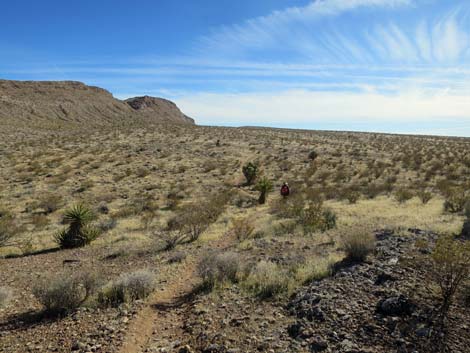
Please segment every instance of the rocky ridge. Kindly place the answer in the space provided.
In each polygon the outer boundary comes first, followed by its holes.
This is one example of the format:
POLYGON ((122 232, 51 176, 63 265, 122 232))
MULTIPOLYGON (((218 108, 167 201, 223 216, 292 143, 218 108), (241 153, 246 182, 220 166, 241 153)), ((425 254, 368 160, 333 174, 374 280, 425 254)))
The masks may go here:
POLYGON ((160 123, 194 124, 194 120, 184 115, 174 103, 160 98, 148 97, 138 97, 124 101, 114 98, 111 93, 101 88, 86 85, 80 82, 70 81, 20 81, 0 80, 0 124, 5 125, 17 124, 26 126, 75 123, 88 126, 93 125, 126 124, 142 121, 160 123))

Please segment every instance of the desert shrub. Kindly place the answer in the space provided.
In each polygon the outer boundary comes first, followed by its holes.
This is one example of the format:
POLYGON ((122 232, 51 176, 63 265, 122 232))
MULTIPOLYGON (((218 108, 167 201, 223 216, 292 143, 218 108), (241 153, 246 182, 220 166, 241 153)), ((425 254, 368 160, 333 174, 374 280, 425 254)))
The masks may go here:
POLYGON ((255 189, 260 192, 260 195, 258 200, 259 204, 264 204, 266 201, 267 194, 272 191, 273 187, 273 186, 272 182, 268 179, 264 177, 260 179, 256 185, 255 189))
POLYGON ((14 220, 14 218, 10 213, 6 211, 0 210, 0 247, 9 246, 7 245, 12 245, 12 241, 14 237, 17 233, 18 229, 14 220))
POLYGON ((288 273, 275 263, 262 260, 249 273, 244 283, 246 288, 259 298, 263 299, 273 297, 287 292, 289 288, 290 280, 288 273))
POLYGON ((163 250, 168 251, 175 249, 178 244, 182 243, 185 239, 186 235, 180 230, 182 229, 173 229, 169 228, 171 229, 167 229, 157 232, 155 237, 159 240, 163 241, 163 250))
POLYGON ((11 289, 7 287, 1 286, 0 289, 0 308, 5 307, 8 305, 12 298, 12 291, 11 289))
POLYGON ((414 197, 413 193, 410 190, 403 188, 399 188, 395 193, 395 199, 400 203, 404 203, 414 197))
POLYGON ((457 292, 462 289, 462 286, 470 274, 470 243, 456 240, 453 235, 442 235, 437 241, 434 249, 431 254, 431 265, 430 267, 432 280, 437 284, 440 289, 440 296, 441 302, 437 312, 437 323, 440 329, 444 331, 449 311, 452 305, 457 292))
POLYGON ((432 198, 432 193, 428 191, 424 190, 419 190, 417 193, 417 195, 423 204, 427 204, 432 198))
POLYGON ((227 282, 237 283, 237 275, 240 269, 240 260, 238 254, 231 252, 226 253, 221 253, 217 254, 211 253, 207 253, 199 263, 197 267, 197 271, 202 280, 202 287, 207 290, 211 290, 219 284, 227 282))
POLYGON ((42 196, 38 201, 37 206, 44 210, 45 214, 49 214, 54 212, 60 208, 62 203, 62 199, 60 195, 52 193, 47 193, 42 196))
POLYGON ((465 206, 468 199, 468 197, 464 191, 465 190, 457 189, 453 189, 453 190, 449 192, 444 203, 444 208, 446 212, 454 213, 458 213, 464 211, 465 206))
POLYGON ((297 219, 301 216, 304 206, 304 201, 300 195, 301 194, 294 194, 286 198, 281 198, 272 204, 271 208, 271 212, 279 217, 284 218, 290 218, 297 219))
POLYGON ((352 190, 347 190, 345 193, 344 197, 347 199, 350 204, 356 204, 360 197, 360 193, 358 191, 352 190))
POLYGON ((311 234, 318 231, 325 231, 334 228, 336 225, 336 216, 331 210, 323 208, 323 204, 320 200, 316 202, 309 202, 306 208, 302 210, 299 216, 299 221, 303 228, 305 234, 311 234))
POLYGON ((248 185, 252 185, 255 180, 257 176, 258 170, 258 168, 254 163, 250 162, 243 166, 242 171, 245 177, 247 186, 248 185))
POLYGON ((81 306, 93 293, 97 284, 97 277, 91 273, 83 273, 75 274, 65 273, 53 278, 46 278, 42 280, 33 287, 33 294, 44 307, 46 312, 53 314, 60 314, 72 311, 81 306))
POLYGON ((239 218, 232 221, 232 225, 231 232, 236 237, 238 241, 243 241, 248 239, 252 237, 254 233, 255 228, 252 221, 248 218, 239 218))
POLYGON ((309 152, 308 158, 313 161, 314 160, 318 157, 318 153, 316 151, 312 150, 313 151, 309 152))
POLYGON ((94 220, 95 216, 91 209, 81 204, 79 204, 66 211, 64 215, 64 221, 69 224, 68 228, 55 235, 55 240, 61 248, 66 249, 80 247, 87 245, 97 238, 100 232, 96 228, 91 226, 90 223, 94 220))
POLYGON ((156 286, 154 274, 148 271, 140 270, 135 272, 122 274, 118 279, 110 282, 102 288, 98 294, 98 302, 106 306, 117 306, 123 303, 131 302, 137 300, 146 298, 154 291, 156 286))
POLYGON ((367 230, 355 229, 351 229, 350 231, 342 236, 342 246, 346 254, 346 258, 350 261, 355 262, 363 262, 367 257, 375 248, 375 237, 372 233, 367 230))

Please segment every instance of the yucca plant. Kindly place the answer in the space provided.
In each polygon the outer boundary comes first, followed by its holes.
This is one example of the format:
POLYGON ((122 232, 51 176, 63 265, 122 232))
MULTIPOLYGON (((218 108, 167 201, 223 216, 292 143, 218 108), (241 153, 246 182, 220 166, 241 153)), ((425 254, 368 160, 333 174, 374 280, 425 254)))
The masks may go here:
POLYGON ((65 212, 64 217, 64 221, 69 224, 68 228, 63 230, 55 236, 55 240, 61 248, 66 249, 81 247, 85 246, 97 238, 99 231, 90 225, 90 222, 94 220, 95 216, 91 209, 82 204, 78 204, 65 212))
POLYGON ((258 170, 258 167, 254 164, 250 162, 249 163, 244 166, 243 166, 242 170, 244 175, 246 179, 246 184, 248 185, 252 185, 256 178, 258 170))
POLYGON ((256 190, 260 192, 259 201, 258 199, 259 204, 264 204, 266 201, 267 194, 273 189, 273 185, 271 181, 268 179, 264 177, 265 178, 260 179, 256 185, 256 190))

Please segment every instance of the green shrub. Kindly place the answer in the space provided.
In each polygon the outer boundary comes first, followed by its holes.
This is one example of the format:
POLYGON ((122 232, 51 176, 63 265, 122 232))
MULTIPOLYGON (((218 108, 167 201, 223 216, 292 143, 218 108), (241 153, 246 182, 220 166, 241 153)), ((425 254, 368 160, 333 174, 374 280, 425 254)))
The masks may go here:
POLYGON ((357 191, 352 190, 348 190, 345 194, 345 198, 349 201, 350 204, 356 204, 359 199, 361 194, 357 191))
POLYGON ((98 230, 90 225, 90 223, 95 217, 92 210, 82 204, 79 204, 66 211, 64 217, 64 221, 69 224, 68 228, 63 230, 55 236, 55 240, 62 249, 67 249, 81 247, 87 245, 97 238, 99 234, 98 230))
POLYGON ((395 194, 395 196, 396 200, 400 203, 404 203, 409 200, 414 196, 412 192, 411 191, 407 189, 402 188, 398 190, 397 190, 395 194))
POLYGON ((222 284, 227 282, 236 283, 238 279, 237 275, 240 269, 240 260, 238 254, 231 252, 221 253, 217 254, 211 253, 207 253, 199 263, 197 267, 197 271, 202 280, 202 287, 207 290, 211 290, 219 284, 222 284))
POLYGON ((3 287, 0 287, 0 308, 6 307, 8 305, 12 298, 12 291, 10 288, 1 286, 3 287))
POLYGON ((342 245, 344 250, 346 254, 346 258, 350 261, 355 262, 363 262, 367 257, 375 248, 375 236, 371 232, 359 229, 353 229, 348 233, 344 234, 342 237, 342 245))
POLYGON ((288 273, 273 262, 261 261, 251 270, 244 283, 247 289, 253 293, 253 294, 262 299, 273 297, 287 292, 289 288, 290 280, 288 273))
POLYGON ((102 288, 98 294, 98 302, 106 306, 118 306, 123 303, 131 302, 137 300, 146 298, 156 289, 155 276, 151 272, 143 270, 124 274, 117 279, 110 282, 102 288))
POLYGON ((321 200, 316 202, 309 202, 306 208, 302 210, 300 215, 299 220, 303 228, 305 234, 311 234, 315 232, 319 231, 323 232, 336 227, 336 216, 333 211, 324 208, 321 200))
POLYGON ((245 177, 247 186, 248 185, 252 185, 255 180, 257 176, 258 170, 258 168, 254 163, 250 162, 249 163, 244 166, 243 165, 242 171, 245 177))
POLYGON ((454 213, 458 213, 464 211, 465 206, 468 200, 468 197, 464 191, 465 190, 457 189, 453 189, 449 193, 444 203, 444 208, 446 212, 454 213))
POLYGON ((316 280, 320 280, 330 276, 332 273, 332 268, 335 262, 333 258, 327 257, 325 258, 317 258, 311 259, 297 267, 295 274, 296 280, 302 285, 309 283, 316 280))
POLYGON ((91 273, 72 274, 68 273, 64 273, 53 278, 47 278, 42 280, 33 287, 33 294, 44 307, 46 312, 53 314, 60 314, 72 311, 81 306, 93 293, 97 284, 97 280, 95 275, 91 273))

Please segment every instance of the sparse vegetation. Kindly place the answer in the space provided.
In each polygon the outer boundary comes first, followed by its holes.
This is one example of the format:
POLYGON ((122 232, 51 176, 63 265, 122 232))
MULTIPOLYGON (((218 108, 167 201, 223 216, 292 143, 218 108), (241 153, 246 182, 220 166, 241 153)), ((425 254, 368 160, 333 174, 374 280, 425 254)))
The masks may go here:
POLYGON ((456 240, 453 235, 444 235, 439 238, 431 255, 432 264, 431 269, 431 274, 434 281, 440 289, 440 297, 441 301, 437 313, 437 325, 443 334, 445 331, 445 327, 447 323, 450 310, 455 298, 456 294, 461 290, 463 285, 470 275, 470 243, 456 240))
POLYGON ((155 280, 155 275, 149 271, 143 270, 124 274, 117 279, 110 282, 101 289, 98 294, 98 300, 102 305, 111 306, 117 306, 121 304, 130 302, 148 297, 155 289, 156 285, 155 280))
POLYGON ((84 302, 92 296, 97 284, 97 278, 95 274, 91 273, 65 273, 51 278, 44 278, 32 288, 34 295, 43 306, 46 312, 50 314, 62 314, 70 312, 81 306, 84 302))
POLYGON ((287 292, 289 288, 289 277, 286 271, 284 270, 278 265, 272 262, 265 261, 261 261, 251 270, 244 283, 247 289, 259 298, 264 299, 270 298, 287 292))
POLYGON ((202 289, 211 290, 218 285, 222 285, 227 282, 237 283, 240 267, 240 261, 239 257, 236 253, 228 252, 226 253, 208 253, 204 255, 201 262, 199 262, 197 269, 199 275, 202 279, 202 289))

